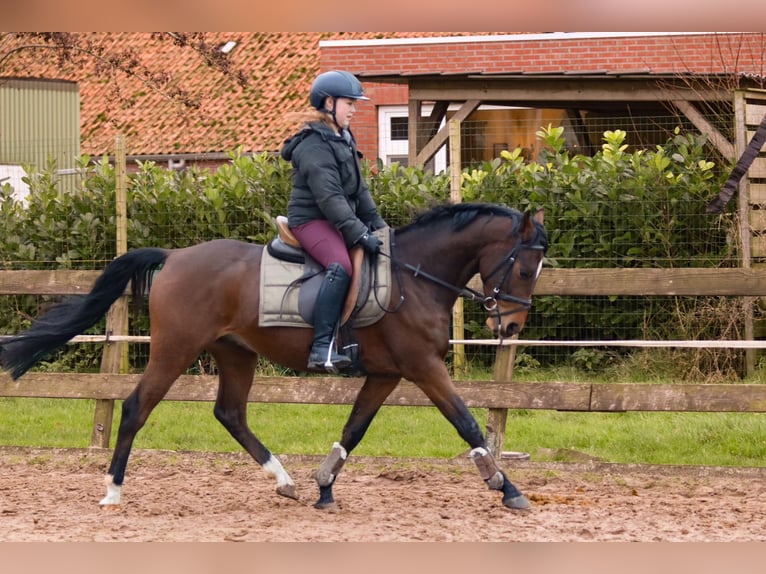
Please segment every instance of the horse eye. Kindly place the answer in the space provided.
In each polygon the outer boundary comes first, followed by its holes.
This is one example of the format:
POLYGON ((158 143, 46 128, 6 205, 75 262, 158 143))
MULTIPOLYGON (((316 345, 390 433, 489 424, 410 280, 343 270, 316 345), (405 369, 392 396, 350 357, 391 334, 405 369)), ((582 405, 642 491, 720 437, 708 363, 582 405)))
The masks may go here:
POLYGON ((541 260, 538 265, 534 272, 529 271, 525 270, 520 271, 520 275, 521 279, 526 280, 533 279, 539 276, 540 272, 541 272, 542 268, 543 261, 541 260))

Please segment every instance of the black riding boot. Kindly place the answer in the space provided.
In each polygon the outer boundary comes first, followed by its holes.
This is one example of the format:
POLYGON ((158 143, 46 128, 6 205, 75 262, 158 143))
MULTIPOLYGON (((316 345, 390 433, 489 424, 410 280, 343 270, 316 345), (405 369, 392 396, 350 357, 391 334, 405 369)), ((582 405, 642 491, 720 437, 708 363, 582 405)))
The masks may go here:
POLYGON ((348 356, 336 353, 334 349, 334 335, 341 313, 350 282, 350 277, 339 264, 334 263, 327 267, 325 276, 317 295, 313 321, 315 333, 313 343, 308 362, 308 369, 323 369, 329 372, 335 373, 351 364, 351 360, 348 356))

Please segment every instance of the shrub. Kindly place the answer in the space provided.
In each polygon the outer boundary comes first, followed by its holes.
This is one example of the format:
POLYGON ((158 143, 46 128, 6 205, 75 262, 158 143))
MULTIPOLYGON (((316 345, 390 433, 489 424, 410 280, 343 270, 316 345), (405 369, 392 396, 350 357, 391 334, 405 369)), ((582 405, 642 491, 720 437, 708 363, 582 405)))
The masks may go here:
MULTIPOLYGON (((525 161, 521 149, 502 151, 502 157, 462 170, 463 200, 501 203, 524 210, 543 208, 550 238, 549 267, 630 267, 717 266, 734 264, 726 227, 705 213, 705 206, 726 175, 705 157, 705 136, 677 132, 661 147, 628 151, 625 131, 605 131, 602 148, 593 156, 571 155, 564 145, 563 128, 546 127, 537 133, 545 148, 535 161, 525 161)), ((166 169, 153 162, 140 163, 136 172, 127 175, 128 247, 156 246, 178 248, 221 237, 264 243, 275 235, 274 216, 285 213, 291 186, 291 165, 280 158, 265 153, 249 157, 235 150, 226 164, 213 171, 194 167, 180 171, 166 169)), ((54 165, 28 172, 29 197, 26 206, 13 199, 9 186, 0 187, 0 225, 5 232, 0 243, 0 260, 6 268, 102 268, 115 254, 115 171, 105 157, 98 160, 85 156, 78 161, 78 182, 73 192, 62 193, 54 165)), ((713 338, 728 326, 719 321, 682 321, 683 317, 699 315, 705 304, 693 299, 536 297, 524 337, 551 340, 641 338, 649 334, 658 338, 713 338)), ((365 164, 365 174, 382 215, 394 228, 409 221, 417 212, 449 199, 450 182, 448 174, 432 174, 415 167, 385 166, 365 164)), ((3 298, 0 304, 0 332, 16 332, 47 302, 27 297, 3 298)), ((538 347, 526 350, 527 362, 567 361, 573 350, 560 347, 557 355, 538 347)), ((473 337, 486 337, 482 312, 467 301, 466 331, 473 337), (482 319, 470 319, 475 310, 482 319)), ((571 361, 597 367, 596 355, 579 353, 571 361)), ((135 329, 146 330, 145 320, 137 320, 135 329)))

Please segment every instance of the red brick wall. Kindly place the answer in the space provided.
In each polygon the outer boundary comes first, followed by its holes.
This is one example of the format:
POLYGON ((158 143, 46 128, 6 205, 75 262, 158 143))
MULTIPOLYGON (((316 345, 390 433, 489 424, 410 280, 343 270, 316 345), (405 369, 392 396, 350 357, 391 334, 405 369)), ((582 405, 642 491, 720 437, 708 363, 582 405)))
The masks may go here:
POLYGON ((398 73, 411 74, 471 72, 499 73, 524 71, 530 73, 601 70, 618 71, 649 70, 654 73, 729 73, 734 72, 764 74, 764 60, 766 56, 766 39, 760 33, 745 33, 727 34, 714 34, 591 38, 514 40, 474 42, 405 44, 338 47, 326 46, 321 48, 321 65, 323 69, 340 68, 356 73, 363 72, 370 74, 398 73))

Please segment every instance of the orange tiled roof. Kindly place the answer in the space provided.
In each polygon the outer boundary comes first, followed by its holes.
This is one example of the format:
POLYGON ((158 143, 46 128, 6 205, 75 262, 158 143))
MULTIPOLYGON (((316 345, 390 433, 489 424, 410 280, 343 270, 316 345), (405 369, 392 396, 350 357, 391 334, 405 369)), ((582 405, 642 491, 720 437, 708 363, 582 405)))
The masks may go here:
POLYGON ((250 32, 204 33, 207 45, 218 46, 234 40, 238 44, 228 55, 234 69, 243 71, 250 82, 244 88, 234 79, 206 65, 196 53, 150 33, 121 32, 113 33, 98 32, 82 34, 107 53, 132 51, 144 66, 156 74, 169 74, 178 86, 188 91, 200 103, 196 109, 189 109, 149 88, 140 80, 121 72, 113 73, 108 68, 99 70, 91 62, 78 66, 60 62, 51 50, 22 50, 1 64, 0 75, 77 81, 79 86, 81 103, 81 146, 83 154, 98 155, 112 153, 116 134, 126 135, 128 155, 229 152, 241 145, 245 151, 274 151, 295 126, 284 121, 285 113, 306 108, 309 86, 320 68, 319 41, 323 39, 355 39, 446 35, 449 33, 256 33, 250 32))

